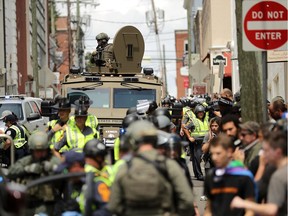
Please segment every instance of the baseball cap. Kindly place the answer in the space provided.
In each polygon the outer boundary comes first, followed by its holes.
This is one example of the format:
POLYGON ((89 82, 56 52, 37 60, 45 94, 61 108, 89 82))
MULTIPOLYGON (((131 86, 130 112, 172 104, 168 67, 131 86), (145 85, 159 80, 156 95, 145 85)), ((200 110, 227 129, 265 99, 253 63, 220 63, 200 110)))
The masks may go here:
POLYGON ((10 114, 8 115, 3 118, 3 120, 5 123, 9 121, 12 122, 16 122, 17 120, 16 116, 12 114, 10 114))
POLYGON ((4 110, 1 115, 0 121, 1 120, 5 118, 5 117, 13 113, 9 110, 4 110))
POLYGON ((240 124, 240 128, 243 130, 246 130, 256 134, 258 133, 260 129, 260 126, 257 122, 253 121, 248 121, 242 124, 240 124))
POLYGON ((79 152, 72 151, 68 151, 63 154, 64 160, 61 164, 59 164, 56 170, 57 173, 61 173, 62 172, 66 169, 70 168, 75 162, 79 162, 84 164, 85 162, 84 154, 79 152))

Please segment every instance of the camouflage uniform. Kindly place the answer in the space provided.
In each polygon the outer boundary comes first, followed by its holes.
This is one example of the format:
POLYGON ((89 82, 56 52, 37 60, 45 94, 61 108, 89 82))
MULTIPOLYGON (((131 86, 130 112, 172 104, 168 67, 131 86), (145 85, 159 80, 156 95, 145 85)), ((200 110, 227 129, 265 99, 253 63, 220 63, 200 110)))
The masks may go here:
MULTIPOLYGON (((19 160, 13 165, 9 168, 8 173, 8 179, 26 185, 30 182, 39 178, 53 174, 53 170, 57 168, 58 164, 60 164, 60 160, 56 157, 52 155, 49 149, 48 138, 47 134, 43 132, 37 132, 31 135, 29 142, 30 149, 32 150, 32 155, 29 155, 19 160), (40 150, 47 151, 47 155, 40 159, 36 160, 33 154, 33 150, 40 150)), ((37 186, 28 189, 27 192, 28 196, 27 209, 24 215, 33 215, 39 211, 48 213, 48 215, 53 215, 54 207, 57 197, 57 186, 50 184, 45 184, 37 186)))

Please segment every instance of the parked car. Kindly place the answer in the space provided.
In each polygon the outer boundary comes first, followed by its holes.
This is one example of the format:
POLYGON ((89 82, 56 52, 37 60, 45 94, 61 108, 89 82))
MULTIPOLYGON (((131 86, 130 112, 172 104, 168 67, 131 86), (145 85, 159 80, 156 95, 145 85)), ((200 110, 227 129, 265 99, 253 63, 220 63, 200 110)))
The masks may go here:
MULTIPOLYGON (((41 103, 42 99, 33 97, 29 97, 21 95, 6 95, 4 96, 0 96, 0 118, 1 116, 3 111, 9 110, 10 111, 14 113, 18 118, 20 124, 24 125, 30 133, 37 129, 37 130, 41 130, 44 131, 49 120, 49 118, 45 117, 42 116, 40 106, 41 108, 41 103)), ((5 124, 2 119, 1 121, 0 119, 0 130, 5 131, 5 124)))

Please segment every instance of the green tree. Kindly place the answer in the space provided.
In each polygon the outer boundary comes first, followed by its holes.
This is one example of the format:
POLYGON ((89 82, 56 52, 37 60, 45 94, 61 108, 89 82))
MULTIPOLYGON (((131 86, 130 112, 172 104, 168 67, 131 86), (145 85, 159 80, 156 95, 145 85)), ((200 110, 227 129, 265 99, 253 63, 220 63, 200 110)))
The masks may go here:
POLYGON ((243 0, 235 0, 236 4, 236 9, 237 35, 238 55, 239 69, 241 89, 241 113, 243 122, 250 120, 255 121, 262 123, 263 121, 262 89, 261 76, 262 72, 261 57, 261 52, 249 52, 243 51, 242 46, 242 6, 243 0))

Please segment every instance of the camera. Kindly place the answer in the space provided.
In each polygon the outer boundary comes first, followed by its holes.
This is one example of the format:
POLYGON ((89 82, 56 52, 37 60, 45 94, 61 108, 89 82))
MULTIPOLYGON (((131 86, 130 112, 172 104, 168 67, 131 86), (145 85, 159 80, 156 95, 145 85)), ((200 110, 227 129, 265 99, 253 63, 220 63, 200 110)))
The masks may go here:
POLYGON ((49 117, 50 122, 52 120, 58 119, 58 114, 57 110, 52 106, 56 105, 56 103, 53 99, 52 101, 42 101, 41 104, 41 115, 47 117, 49 117))

